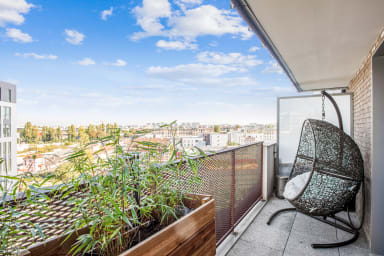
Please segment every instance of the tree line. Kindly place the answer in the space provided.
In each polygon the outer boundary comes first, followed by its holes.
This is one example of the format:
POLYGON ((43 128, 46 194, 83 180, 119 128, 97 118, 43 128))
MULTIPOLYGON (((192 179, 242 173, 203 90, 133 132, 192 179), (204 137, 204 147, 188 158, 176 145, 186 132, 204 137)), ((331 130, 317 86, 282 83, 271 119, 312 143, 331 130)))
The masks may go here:
POLYGON ((118 129, 118 125, 116 123, 112 124, 104 124, 104 123, 97 125, 90 124, 86 127, 87 126, 81 126, 77 128, 73 124, 64 129, 63 130, 60 126, 56 128, 52 127, 44 126, 40 128, 36 125, 34 125, 30 122, 26 122, 23 128, 20 132, 20 138, 22 142, 29 143, 37 143, 41 142, 45 143, 54 142, 76 142, 85 143, 93 139, 102 138, 111 134, 118 129))

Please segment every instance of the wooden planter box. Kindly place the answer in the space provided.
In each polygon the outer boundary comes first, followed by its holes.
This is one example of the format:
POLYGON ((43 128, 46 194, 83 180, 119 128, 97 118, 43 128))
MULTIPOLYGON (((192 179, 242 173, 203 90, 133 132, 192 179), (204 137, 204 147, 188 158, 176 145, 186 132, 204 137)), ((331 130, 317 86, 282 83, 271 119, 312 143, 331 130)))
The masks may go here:
MULTIPOLYGON (((188 196, 192 199, 185 199, 184 204, 189 208, 194 209, 194 211, 179 219, 173 223, 135 246, 124 252, 119 256, 161 256, 165 255, 174 256, 191 256, 198 255, 211 256, 216 255, 215 211, 215 203, 212 197, 204 195, 197 195, 193 194, 188 196)), ((76 240, 77 235, 73 235, 70 239, 63 243, 64 237, 54 237, 42 243, 36 244, 30 247, 20 255, 34 256, 67 255, 72 245, 76 240)), ((78 232, 80 235, 88 231, 85 229, 78 232)))

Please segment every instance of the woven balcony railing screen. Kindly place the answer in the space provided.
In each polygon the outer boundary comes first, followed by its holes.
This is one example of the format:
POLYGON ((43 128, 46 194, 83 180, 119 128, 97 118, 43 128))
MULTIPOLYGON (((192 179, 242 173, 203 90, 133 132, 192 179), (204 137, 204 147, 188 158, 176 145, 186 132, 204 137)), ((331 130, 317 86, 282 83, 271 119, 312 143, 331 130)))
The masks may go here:
POLYGON ((199 187, 193 188, 193 192, 212 195, 216 202, 216 238, 218 244, 232 231, 234 227, 254 204, 260 200, 262 193, 262 154, 263 146, 262 142, 240 147, 215 153, 204 158, 197 159, 199 172, 202 182, 199 187))
MULTIPOLYGON (((215 200, 216 214, 216 230, 217 244, 221 242, 233 229, 236 224, 253 205, 261 198, 262 160, 262 155, 263 143, 256 143, 219 152, 195 159, 201 182, 198 186, 187 189, 192 192, 212 195, 215 200)), ((72 210, 71 207, 76 198, 85 196, 81 191, 64 196, 58 195, 48 200, 43 201, 39 204, 29 205, 27 201, 20 204, 20 212, 24 211, 29 213, 28 221, 40 226, 47 239, 53 236, 61 236, 66 229, 71 225, 77 216, 72 210), (42 217, 40 213, 45 214, 42 217)), ((39 235, 34 240, 28 236, 23 237, 21 233, 20 236, 14 238, 12 244, 19 248, 25 248, 44 241, 39 235)), ((4 217, 7 211, 0 213, 4 217)), ((186 164, 181 168, 187 168, 186 164)))

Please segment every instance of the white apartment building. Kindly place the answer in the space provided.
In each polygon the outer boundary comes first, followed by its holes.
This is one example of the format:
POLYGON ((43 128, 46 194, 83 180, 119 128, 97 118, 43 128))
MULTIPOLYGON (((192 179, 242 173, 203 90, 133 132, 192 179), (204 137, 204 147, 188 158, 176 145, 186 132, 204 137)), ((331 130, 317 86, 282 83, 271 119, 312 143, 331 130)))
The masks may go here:
POLYGON ((182 137, 181 140, 182 146, 185 148, 202 147, 206 146, 206 144, 203 137, 197 136, 192 136, 188 137, 182 137))
POLYGON ((229 132, 228 135, 228 142, 240 145, 246 144, 245 143, 246 134, 245 134, 242 132, 229 132))
POLYGON ((213 147, 226 147, 228 143, 228 134, 216 133, 213 133, 209 134, 209 145, 213 147))
POLYGON ((16 152, 17 143, 16 120, 16 87, 15 85, 0 81, 0 158, 3 159, 3 163, 0 166, 0 174, 5 175, 12 176, 17 175, 17 167, 16 160, 17 156, 16 152))
POLYGON ((264 141, 271 142, 276 142, 277 140, 277 132, 276 127, 272 127, 270 128, 265 128, 264 131, 264 141))

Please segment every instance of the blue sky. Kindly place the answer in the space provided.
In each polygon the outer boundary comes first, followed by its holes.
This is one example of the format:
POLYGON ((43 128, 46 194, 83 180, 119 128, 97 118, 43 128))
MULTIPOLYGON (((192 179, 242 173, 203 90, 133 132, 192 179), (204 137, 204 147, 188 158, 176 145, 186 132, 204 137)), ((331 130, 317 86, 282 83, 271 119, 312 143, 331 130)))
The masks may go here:
POLYGON ((253 122, 264 123, 274 122, 276 117, 276 97, 296 94, 295 89, 254 34, 250 31, 235 10, 230 10, 228 1, 188 0, 146 0, 142 1, 116 0, 112 1, 58 0, 54 1, 24 0, 1 0, 0 5, 0 80, 17 84, 17 115, 18 125, 23 125, 26 120, 39 124, 56 125, 114 122, 125 124, 168 121, 177 120, 181 122, 195 121, 203 123, 233 123, 244 124, 253 122))

